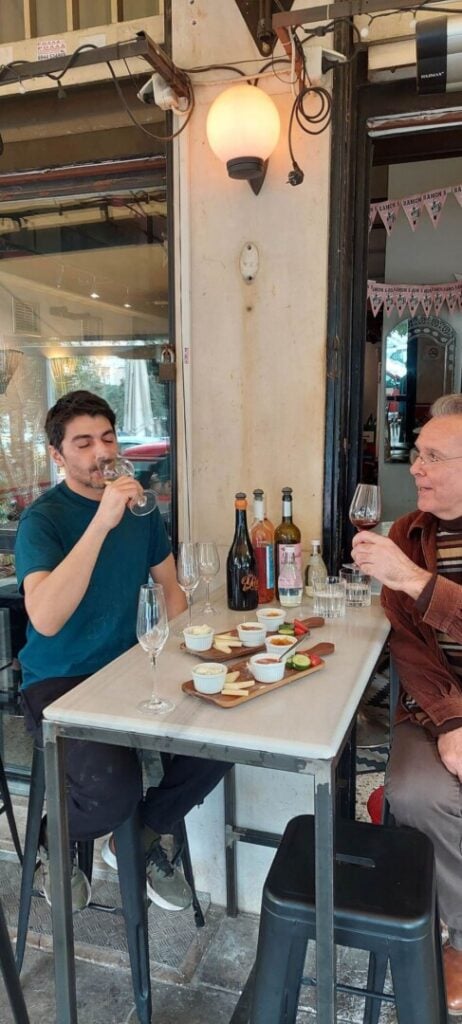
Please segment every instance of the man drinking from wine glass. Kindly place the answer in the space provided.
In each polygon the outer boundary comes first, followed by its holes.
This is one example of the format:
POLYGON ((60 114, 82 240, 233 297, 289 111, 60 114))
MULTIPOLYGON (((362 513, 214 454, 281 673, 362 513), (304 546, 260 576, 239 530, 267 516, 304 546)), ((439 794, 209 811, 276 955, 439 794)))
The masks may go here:
POLYGON ((382 603, 392 626, 390 648, 399 672, 401 686, 385 789, 396 822, 415 827, 428 835, 434 844, 440 914, 448 928, 449 939, 443 950, 449 1014, 462 1014, 462 393, 439 398, 431 408, 431 418, 420 431, 411 458, 410 472, 416 483, 418 510, 395 521, 388 537, 362 531, 353 539, 353 556, 357 565, 382 583, 382 603))
MULTIPOLYGON (((104 399, 87 391, 74 391, 62 397, 48 412, 45 424, 51 458, 64 472, 64 480, 40 496, 22 515, 18 528, 15 553, 18 582, 23 591, 29 620, 25 645, 19 655, 23 674, 22 695, 27 727, 40 742, 42 709, 135 644, 138 590, 150 578, 163 586, 169 618, 185 610, 186 600, 178 585, 171 548, 158 510, 139 518, 128 512, 128 504, 142 495, 141 485, 131 476, 120 476, 107 487, 97 460, 117 454, 115 414, 104 399)), ((147 869, 147 891, 150 899, 166 910, 181 910, 190 905, 191 892, 182 874, 169 861, 161 841, 197 802, 201 802, 220 780, 230 765, 191 757, 173 756, 159 787, 149 787, 143 799, 141 771, 136 751, 113 745, 96 744, 68 739, 66 745, 69 828, 71 842, 106 835, 128 818, 140 801, 147 869)), ((73 865, 72 876, 73 910, 83 909, 90 900, 90 885, 81 871, 73 865)), ((45 818, 41 826, 39 883, 50 903, 50 885, 45 818)), ((112 867, 118 867, 111 836, 104 844, 102 854, 112 867)))

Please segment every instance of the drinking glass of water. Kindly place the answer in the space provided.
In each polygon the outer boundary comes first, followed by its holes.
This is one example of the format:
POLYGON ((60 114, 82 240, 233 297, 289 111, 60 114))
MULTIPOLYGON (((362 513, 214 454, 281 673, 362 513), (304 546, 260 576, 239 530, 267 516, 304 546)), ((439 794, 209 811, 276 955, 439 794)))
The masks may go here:
POLYGON ((324 617, 326 619, 333 619, 345 616, 346 594, 345 580, 337 576, 328 576, 323 580, 316 577, 313 581, 314 614, 324 617))

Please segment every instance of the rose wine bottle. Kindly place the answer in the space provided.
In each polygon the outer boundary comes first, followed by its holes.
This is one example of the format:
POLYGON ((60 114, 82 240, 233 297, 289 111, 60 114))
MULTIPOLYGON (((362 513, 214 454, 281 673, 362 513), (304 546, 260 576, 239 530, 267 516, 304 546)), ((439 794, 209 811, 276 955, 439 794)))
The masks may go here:
POLYGON ((266 517, 265 512, 264 491, 256 488, 253 492, 254 502, 254 518, 250 530, 250 537, 256 560, 257 566, 259 603, 264 604, 272 601, 275 593, 274 576, 274 526, 266 517))
POLYGON ((247 611, 255 609, 258 604, 258 581, 256 561, 249 535, 246 516, 247 502, 245 493, 239 491, 235 497, 235 532, 232 544, 227 559, 227 593, 228 607, 234 610, 247 611))
MULTIPOLYGON (((278 581, 283 561, 284 552, 289 549, 293 551, 298 572, 302 573, 301 533, 298 527, 293 523, 292 516, 292 488, 285 486, 282 490, 282 520, 275 532, 275 576, 278 581)), ((279 599, 279 590, 277 590, 277 596, 279 599)))

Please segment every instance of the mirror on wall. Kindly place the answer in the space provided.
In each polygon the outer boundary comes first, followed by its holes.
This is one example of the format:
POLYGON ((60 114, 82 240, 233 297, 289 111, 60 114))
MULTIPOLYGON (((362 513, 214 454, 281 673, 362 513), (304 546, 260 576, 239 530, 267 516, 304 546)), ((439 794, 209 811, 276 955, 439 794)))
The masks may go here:
POLYGON ((422 315, 402 320, 389 331, 384 341, 384 384, 385 388, 384 461, 389 462, 408 462, 410 449, 414 446, 417 434, 428 418, 430 407, 439 396, 454 391, 454 374, 456 347, 456 333, 451 325, 439 317, 422 315))

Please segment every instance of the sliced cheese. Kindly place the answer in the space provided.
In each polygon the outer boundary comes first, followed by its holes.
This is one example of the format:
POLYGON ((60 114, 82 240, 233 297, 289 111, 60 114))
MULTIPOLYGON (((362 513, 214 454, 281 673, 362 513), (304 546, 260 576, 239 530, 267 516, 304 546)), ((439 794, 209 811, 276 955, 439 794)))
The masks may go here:
POLYGON ((243 680, 240 682, 229 682, 225 681, 225 686, 229 689, 236 690, 243 689, 247 689, 255 686, 255 682, 250 680, 243 680))
POLYGON ((227 674, 225 680, 225 685, 229 685, 230 683, 234 683, 239 679, 240 673, 239 671, 234 671, 227 674))

